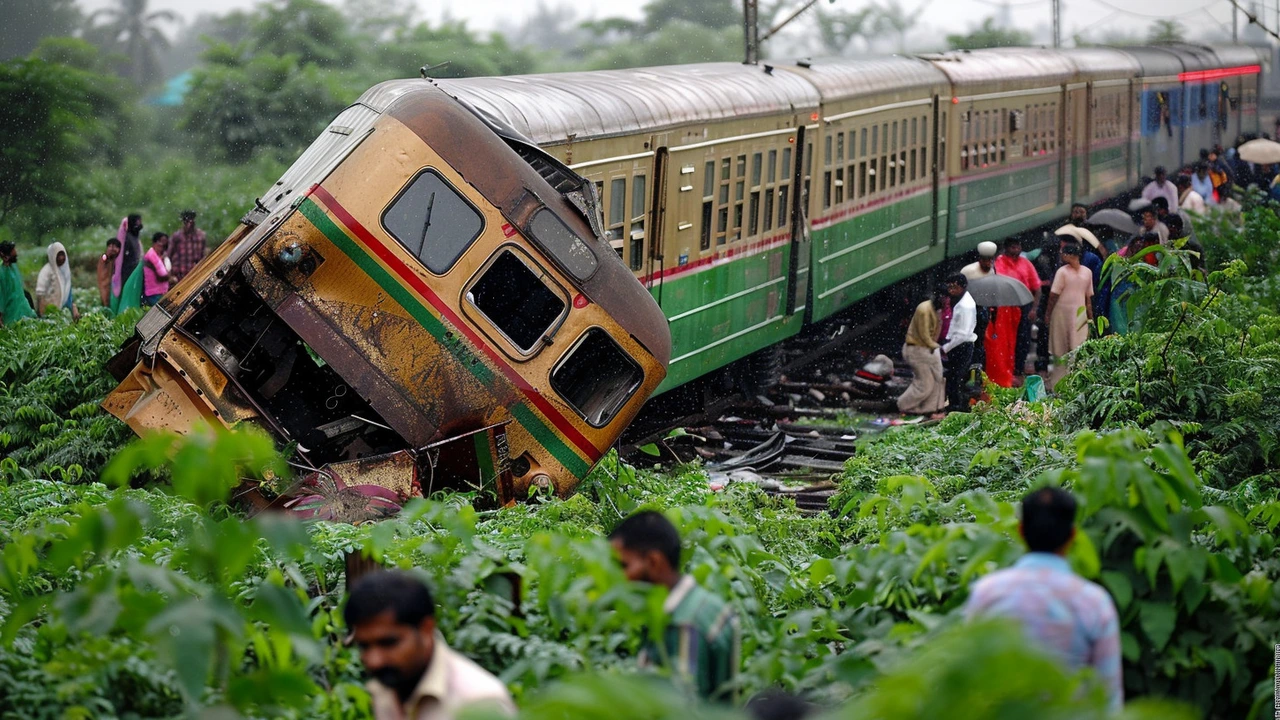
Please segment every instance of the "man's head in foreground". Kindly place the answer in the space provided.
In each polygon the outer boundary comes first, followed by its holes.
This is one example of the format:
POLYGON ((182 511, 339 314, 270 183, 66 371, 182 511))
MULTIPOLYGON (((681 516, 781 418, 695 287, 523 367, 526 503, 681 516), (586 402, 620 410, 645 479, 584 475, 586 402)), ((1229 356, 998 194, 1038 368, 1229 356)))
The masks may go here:
POLYGON ((408 699, 430 665, 435 647, 435 609, 433 597, 426 584, 408 573, 400 571, 376 571, 360 578, 353 586, 343 611, 345 622, 360 652, 361 661, 370 676, 397 693, 402 702, 408 699))

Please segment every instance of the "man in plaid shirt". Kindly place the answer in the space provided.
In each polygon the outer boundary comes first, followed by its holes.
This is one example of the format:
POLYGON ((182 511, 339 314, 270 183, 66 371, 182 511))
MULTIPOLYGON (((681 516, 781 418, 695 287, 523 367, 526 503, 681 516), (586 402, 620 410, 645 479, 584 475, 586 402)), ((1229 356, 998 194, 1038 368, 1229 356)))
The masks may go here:
POLYGON ((172 263, 171 282, 175 284, 193 269, 206 254, 206 233, 196 227, 196 212, 192 210, 185 210, 180 213, 181 229, 170 234, 169 257, 172 263))
POLYGON ((1090 666, 1106 690, 1110 707, 1116 711, 1123 705, 1123 684, 1118 616, 1113 600, 1104 588, 1073 573, 1065 556, 1075 534, 1076 501, 1070 493, 1058 488, 1047 487, 1032 491, 1023 499, 1020 532, 1029 550, 1013 567, 994 572, 976 582, 964 609, 965 617, 992 616, 1013 618, 1022 625, 1028 636, 1074 671, 1090 666))

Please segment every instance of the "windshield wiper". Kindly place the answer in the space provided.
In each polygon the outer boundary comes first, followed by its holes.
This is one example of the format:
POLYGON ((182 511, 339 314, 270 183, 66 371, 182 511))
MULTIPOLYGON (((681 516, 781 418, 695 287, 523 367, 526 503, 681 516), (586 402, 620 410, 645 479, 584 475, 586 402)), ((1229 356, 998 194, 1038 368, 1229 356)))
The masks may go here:
POLYGON ((420 240, 418 252, 421 253, 425 245, 425 241, 431 222, 435 197, 436 193, 432 192, 430 196, 420 240))

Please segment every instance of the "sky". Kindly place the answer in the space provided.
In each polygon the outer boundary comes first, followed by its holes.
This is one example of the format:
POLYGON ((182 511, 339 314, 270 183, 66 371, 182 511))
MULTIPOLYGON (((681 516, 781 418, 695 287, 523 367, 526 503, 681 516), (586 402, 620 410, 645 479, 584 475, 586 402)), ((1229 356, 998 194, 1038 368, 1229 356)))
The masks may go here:
MULTIPOLYGON (((1231 30, 1232 9, 1228 0, 1062 0, 1064 39, 1078 32, 1091 36, 1113 30, 1143 33, 1155 18, 1176 19, 1194 33, 1213 29, 1228 37, 1231 30)), ((539 0, 415 0, 422 19, 437 21, 447 17, 466 20, 469 27, 479 30, 490 30, 515 25, 535 11, 539 0)), ((979 24, 984 17, 1001 14, 1006 4, 1003 0, 899 0, 904 8, 911 10, 923 7, 923 23, 942 33, 961 32, 979 24)), ((580 19, 620 16, 638 18, 645 0, 540 0, 551 6, 570 5, 576 9, 580 19)), ((189 19, 202 12, 221 12, 252 7, 256 0, 151 0, 151 8, 172 10, 189 19)), ((1008 0, 1007 9, 1014 25, 1029 30, 1041 29, 1047 35, 1050 16, 1050 0, 1008 0)), ((1280 0, 1240 0, 1243 6, 1257 5, 1267 28, 1280 30, 1276 7, 1280 0)), ((856 11, 873 0, 836 0, 829 6, 826 0, 819 0, 827 7, 856 11)), ((116 0, 80 0, 80 6, 88 12, 113 4, 116 0)), ((792 7, 798 7, 804 0, 789 0, 792 7)), ((1240 27, 1243 33, 1246 21, 1241 13, 1240 27)))

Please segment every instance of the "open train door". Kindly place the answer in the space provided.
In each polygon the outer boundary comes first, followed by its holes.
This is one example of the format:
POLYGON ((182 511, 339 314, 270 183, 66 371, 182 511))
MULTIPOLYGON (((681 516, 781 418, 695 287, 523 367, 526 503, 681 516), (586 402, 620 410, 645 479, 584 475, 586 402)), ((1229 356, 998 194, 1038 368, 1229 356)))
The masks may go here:
POLYGON ((654 148, 654 155, 652 173, 652 191, 647 221, 642 231, 648 235, 647 242, 648 249, 644 273, 648 279, 645 283, 660 307, 662 302, 661 292, 666 262, 664 252, 664 233, 666 225, 666 214, 670 155, 667 145, 667 134, 651 136, 649 147, 654 148))
POLYGON ((793 169, 790 217, 791 229, 787 287, 786 314, 790 315, 807 310, 808 305, 810 256, 810 227, 806 211, 808 199, 805 190, 804 175, 806 144, 806 128, 801 124, 797 129, 797 135, 795 144, 796 156, 793 169))

